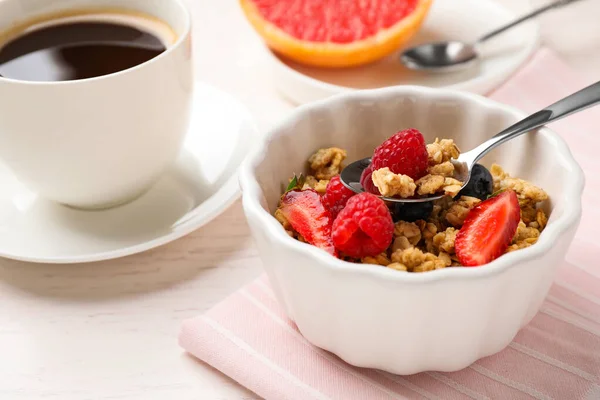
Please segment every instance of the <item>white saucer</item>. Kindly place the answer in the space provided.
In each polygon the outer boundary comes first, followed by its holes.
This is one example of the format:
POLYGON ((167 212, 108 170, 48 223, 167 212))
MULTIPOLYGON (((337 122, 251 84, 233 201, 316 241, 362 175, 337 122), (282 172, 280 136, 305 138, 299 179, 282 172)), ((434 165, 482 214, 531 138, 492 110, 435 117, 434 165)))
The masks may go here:
MULTIPOLYGON (((525 62, 538 45, 539 29, 535 22, 530 21, 501 34, 484 45, 481 62, 468 71, 438 74, 408 70, 398 62, 398 54, 393 55, 375 64, 351 69, 330 69, 307 67, 279 57, 269 51, 265 51, 272 64, 275 82, 281 93, 294 103, 301 104, 322 99, 348 90, 367 89, 399 85, 418 85, 432 87, 443 87, 469 91, 479 94, 486 94, 506 80, 509 76, 525 62)), ((427 42, 454 39, 470 41, 516 18, 516 15, 492 0, 435 0, 424 24, 421 30, 407 47, 427 42)), ((525 12, 526 7, 520 7, 519 13, 525 12)))
POLYGON ((22 185, 4 165, 0 163, 0 256, 27 261, 49 263, 69 263, 97 261, 120 257, 144 251, 172 241, 197 229, 217 216, 236 200, 239 194, 237 170, 243 159, 259 139, 252 117, 244 106, 222 91, 205 84, 196 83, 192 123, 181 155, 174 165, 150 191, 131 203, 112 209, 100 211, 82 211, 73 209, 42 199, 22 185))

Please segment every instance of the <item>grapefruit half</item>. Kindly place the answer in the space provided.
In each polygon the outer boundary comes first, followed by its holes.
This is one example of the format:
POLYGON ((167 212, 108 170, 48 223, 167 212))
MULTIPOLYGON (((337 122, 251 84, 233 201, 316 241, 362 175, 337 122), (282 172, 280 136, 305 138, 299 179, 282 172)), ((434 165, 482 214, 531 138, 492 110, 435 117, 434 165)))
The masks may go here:
POLYGON ((323 67, 346 67, 362 65, 381 59, 404 45, 417 32, 428 12, 433 0, 240 0, 241 6, 250 23, 272 50, 302 64, 323 67))

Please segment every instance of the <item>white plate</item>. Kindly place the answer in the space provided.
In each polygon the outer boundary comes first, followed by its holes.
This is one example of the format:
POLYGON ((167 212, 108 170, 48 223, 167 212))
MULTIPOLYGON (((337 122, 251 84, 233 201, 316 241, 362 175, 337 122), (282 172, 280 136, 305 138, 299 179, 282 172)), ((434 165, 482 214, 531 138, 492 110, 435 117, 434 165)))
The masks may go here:
MULTIPOLYGON (((297 104, 301 104, 325 98, 346 91, 356 89, 368 89, 399 85, 418 85, 438 88, 443 87, 468 91, 480 94, 486 94, 506 80, 509 76, 525 62, 537 46, 539 35, 537 23, 530 21, 514 28, 492 39, 483 46, 481 61, 468 71, 438 74, 408 70, 398 62, 398 53, 374 64, 350 69, 327 69, 304 66, 281 58, 269 51, 265 51, 271 62, 277 87, 285 97, 297 104)), ((516 18, 516 15, 492 0, 435 0, 428 16, 422 28, 408 46, 432 41, 456 39, 470 41, 516 18)))
POLYGON ((237 170, 245 156, 258 141, 258 134, 250 114, 241 104, 225 93, 205 84, 197 83, 195 93, 191 126, 181 155, 174 165, 150 191, 131 203, 112 209, 100 211, 84 211, 72 209, 43 199, 20 184, 4 164, 0 164, 0 256, 33 262, 58 263, 90 262, 120 257, 144 251, 172 241, 193 231, 210 221, 235 201, 239 194, 237 170))

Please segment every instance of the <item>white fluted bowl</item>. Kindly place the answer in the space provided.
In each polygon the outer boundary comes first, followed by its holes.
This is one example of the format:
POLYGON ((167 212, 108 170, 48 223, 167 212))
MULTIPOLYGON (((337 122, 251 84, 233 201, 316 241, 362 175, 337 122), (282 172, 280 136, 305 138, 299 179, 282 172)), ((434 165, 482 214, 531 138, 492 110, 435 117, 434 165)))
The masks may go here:
POLYGON ((453 91, 405 86, 344 94, 298 108, 271 131, 261 149, 245 161, 240 177, 243 193, 243 206, 267 273, 280 303, 305 337, 313 344, 334 353, 349 363, 361 367, 372 367, 399 374, 411 374, 429 370, 452 371, 462 369, 480 358, 496 353, 508 345, 521 327, 527 324, 537 312, 551 285, 555 271, 571 242, 581 217, 581 195, 584 184, 583 174, 564 141, 550 129, 542 129, 511 141, 490 153, 482 162, 485 166, 497 162, 513 175, 530 180, 547 191, 550 197, 547 208, 550 213, 548 225, 534 246, 504 255, 490 264, 475 268, 450 268, 423 273, 404 273, 382 267, 348 263, 337 259, 317 248, 290 238, 272 215, 290 176, 304 168, 308 157, 318 148, 336 146, 346 149, 350 161, 371 155, 375 147, 398 130, 413 127, 422 131, 428 143, 437 137, 454 139, 462 150, 468 150, 523 117, 524 113, 476 95, 453 91))

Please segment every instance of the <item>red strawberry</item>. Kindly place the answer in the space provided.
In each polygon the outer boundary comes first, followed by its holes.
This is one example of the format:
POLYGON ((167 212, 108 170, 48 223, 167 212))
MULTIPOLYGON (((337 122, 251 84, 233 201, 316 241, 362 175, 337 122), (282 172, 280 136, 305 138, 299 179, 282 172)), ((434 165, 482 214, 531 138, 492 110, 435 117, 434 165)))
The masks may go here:
POLYGON ((345 206, 349 198, 355 195, 355 192, 347 188, 341 181, 339 176, 334 176, 329 182, 326 188, 326 192, 322 198, 323 205, 329 210, 334 219, 345 206))
POLYGON ((364 192, 350 198, 345 207, 334 221, 332 236, 335 247, 340 251, 354 258, 361 258, 369 256, 376 256, 388 248, 393 238, 394 226, 389 210, 383 201, 373 194, 364 192))
POLYGON ((387 167, 394 173, 407 175, 416 180, 426 175, 428 166, 428 156, 426 144, 423 136, 417 129, 409 129, 399 132, 389 138, 379 146, 375 150, 372 160, 373 171, 387 167))
POLYGON ((373 164, 370 164, 361 174, 360 182, 363 187, 364 191, 377 195, 381 195, 378 189, 375 185, 372 179, 373 168, 373 164))
POLYGON ((326 251, 334 256, 338 256, 331 237, 333 219, 330 213, 323 205, 321 201, 321 196, 315 191, 310 189, 305 191, 295 190, 289 191, 284 194, 281 200, 281 205, 280 209, 295 230, 309 243, 326 251))
POLYGON ((515 235, 520 219, 520 209, 516 192, 508 190, 479 204, 470 211, 462 227, 456 236, 455 249, 459 260, 463 266, 479 266, 493 261, 505 252, 515 235))

